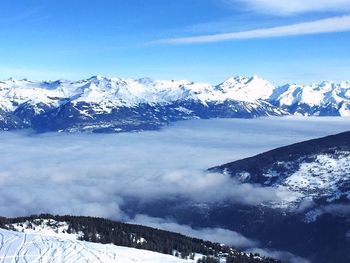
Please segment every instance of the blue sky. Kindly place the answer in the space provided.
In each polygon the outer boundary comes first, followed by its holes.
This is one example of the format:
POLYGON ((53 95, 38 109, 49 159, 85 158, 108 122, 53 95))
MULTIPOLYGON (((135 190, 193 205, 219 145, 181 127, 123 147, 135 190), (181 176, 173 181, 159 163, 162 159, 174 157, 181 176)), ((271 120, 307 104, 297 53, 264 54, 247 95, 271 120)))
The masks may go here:
POLYGON ((279 0, 88 0, 2 0, 0 6, 2 13, 0 20, 0 80, 11 77, 37 79, 56 79, 60 78, 75 79, 83 78, 98 74, 109 76, 134 77, 147 77, 166 79, 186 79, 214 83, 219 83, 230 76, 239 75, 260 75, 275 84, 282 84, 288 82, 311 82, 325 80, 350 80, 350 0, 296 0, 287 2, 279 0))

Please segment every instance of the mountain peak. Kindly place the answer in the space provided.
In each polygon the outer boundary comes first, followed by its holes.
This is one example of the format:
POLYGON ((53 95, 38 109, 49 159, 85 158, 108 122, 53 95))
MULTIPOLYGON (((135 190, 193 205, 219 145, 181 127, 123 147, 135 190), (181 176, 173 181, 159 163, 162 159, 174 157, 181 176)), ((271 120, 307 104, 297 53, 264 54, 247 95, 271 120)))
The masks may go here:
POLYGON ((226 84, 230 84, 241 83, 245 82, 250 79, 249 78, 245 76, 232 76, 228 78, 225 81, 218 85, 226 84))
POLYGON ((261 82, 268 82, 268 81, 261 77, 257 75, 255 75, 251 76, 248 80, 248 82, 258 81, 261 82))
POLYGON ((92 76, 86 80, 90 81, 101 81, 107 79, 107 78, 99 74, 97 75, 92 76))
POLYGON ((138 84, 139 83, 148 85, 154 82, 155 81, 151 78, 147 77, 143 77, 138 79, 137 80, 138 84))
POLYGON ((231 97, 236 100, 243 101, 254 101, 264 99, 268 99, 272 94, 275 87, 270 83, 262 78, 255 75, 251 77, 241 76, 231 77, 224 81, 223 83, 219 84, 216 88, 224 93, 231 93, 231 97))

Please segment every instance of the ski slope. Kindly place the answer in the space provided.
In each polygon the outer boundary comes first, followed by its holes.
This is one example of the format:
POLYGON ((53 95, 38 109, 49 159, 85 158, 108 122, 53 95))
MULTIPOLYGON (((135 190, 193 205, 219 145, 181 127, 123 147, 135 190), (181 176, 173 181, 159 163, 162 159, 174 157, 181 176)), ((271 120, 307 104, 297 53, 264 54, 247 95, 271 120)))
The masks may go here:
POLYGON ((175 263, 196 262, 192 260, 184 260, 172 256, 149 251, 130 248, 117 246, 110 244, 100 244, 80 241, 70 238, 64 238, 52 235, 43 235, 4 230, 0 228, 0 263, 71 263, 84 263, 88 262, 95 263, 146 263, 175 263))

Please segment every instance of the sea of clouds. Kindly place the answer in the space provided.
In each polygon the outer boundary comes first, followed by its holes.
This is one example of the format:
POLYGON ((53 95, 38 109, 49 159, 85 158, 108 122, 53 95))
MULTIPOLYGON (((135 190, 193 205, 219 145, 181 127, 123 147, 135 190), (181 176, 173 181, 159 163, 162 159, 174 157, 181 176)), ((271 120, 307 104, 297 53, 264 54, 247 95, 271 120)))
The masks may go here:
POLYGON ((199 237, 241 246, 254 245, 255 241, 249 240, 235 232, 218 228, 197 230, 158 218, 151 218, 146 215, 138 215, 134 218, 129 218, 121 208, 127 206, 127 201, 130 197, 146 201, 181 197, 192 200, 207 202, 227 201, 253 204, 270 200, 283 199, 288 193, 279 192, 274 189, 239 183, 228 177, 221 174, 207 173, 206 169, 221 164, 260 153, 273 148, 304 140, 350 130, 350 118, 324 118, 281 117, 277 118, 197 120, 180 122, 159 131, 151 131, 135 133, 107 134, 68 134, 58 133, 34 134, 28 131, 22 132, 0 132, 0 216, 20 216, 43 213, 85 215, 106 217, 114 219, 146 224, 180 232, 189 233, 199 237))

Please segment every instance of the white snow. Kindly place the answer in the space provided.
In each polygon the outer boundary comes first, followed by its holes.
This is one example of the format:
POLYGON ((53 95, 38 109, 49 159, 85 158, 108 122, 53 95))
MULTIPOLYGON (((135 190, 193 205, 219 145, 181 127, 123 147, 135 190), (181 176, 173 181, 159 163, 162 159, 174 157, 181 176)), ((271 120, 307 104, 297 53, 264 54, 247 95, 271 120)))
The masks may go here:
POLYGON ((265 100, 269 98, 272 94, 275 88, 272 84, 265 80, 257 76, 254 76, 250 78, 244 77, 240 77, 230 78, 221 84, 217 86, 218 90, 222 91, 222 98, 227 97, 235 100, 244 101, 248 101, 252 102, 256 100, 265 100))
POLYGON ((316 156, 315 160, 311 162, 305 162, 301 163, 299 169, 285 180, 281 183, 291 190, 303 193, 308 193, 308 196, 327 196, 330 198, 335 199, 339 198, 340 193, 338 187, 342 185, 343 182, 350 180, 350 152, 339 152, 337 157, 327 154, 323 154, 316 156))
POLYGON ((33 234, 35 233, 25 233, 0 229, 0 263, 32 263, 36 262, 47 263, 85 263, 89 262, 100 263, 158 263, 175 263, 196 262, 192 260, 185 260, 172 256, 149 251, 130 248, 117 246, 110 244, 100 244, 81 241, 56 236, 33 234))
MULTIPOLYGON (((47 105, 51 107, 56 107, 68 99, 75 103, 84 102, 91 105, 96 113, 108 113, 114 108, 121 106, 133 107, 143 103, 152 105, 157 104, 166 104, 181 100, 194 100, 204 104, 211 102, 222 102, 226 100, 254 101, 261 98, 266 99, 272 94, 273 86, 265 80, 255 76, 251 78, 243 77, 231 78, 217 86, 204 83, 195 83, 184 80, 154 80, 146 78, 140 79, 108 78, 100 76, 95 76, 88 79, 72 82, 62 80, 47 82, 34 82, 26 80, 15 80, 11 79, 4 82, 0 82, 0 108, 6 111, 11 112, 15 110, 18 106, 24 103, 28 103, 34 106, 40 103, 47 105)), ((38 108, 36 113, 40 113, 38 108)))
POLYGON ((83 102, 88 103, 95 113, 109 113, 114 108, 122 106, 134 107, 140 104, 167 104, 178 101, 195 100, 205 105, 209 102, 222 102, 226 100, 233 100, 249 102, 260 100, 270 101, 282 106, 290 106, 294 104, 306 104, 310 106, 322 106, 335 105, 341 116, 350 116, 350 82, 343 82, 338 84, 333 82, 323 82, 319 84, 304 85, 290 84, 277 88, 267 81, 257 76, 250 77, 232 77, 217 86, 205 83, 195 83, 185 80, 154 80, 147 78, 138 79, 110 78, 99 76, 95 76, 88 79, 71 82, 66 80, 36 82, 27 80, 18 80, 10 79, 6 81, 0 82, 0 108, 8 112, 14 111, 20 104, 27 103, 33 106, 35 113, 39 114, 42 109, 36 105, 40 103, 50 107, 57 107, 68 99, 74 103, 83 102))
POLYGON ((36 219, 31 222, 28 221, 7 225, 13 227, 14 230, 30 234, 42 234, 48 236, 52 236, 76 240, 80 237, 83 236, 83 233, 68 233, 68 229, 69 227, 68 223, 64 222, 59 222, 52 219, 36 219))
POLYGON ((269 100, 276 103, 281 106, 291 106, 295 104, 302 105, 307 105, 311 107, 319 107, 324 108, 330 106, 334 106, 334 108, 338 110, 341 116, 350 116, 350 82, 344 82, 338 83, 327 81, 318 84, 314 83, 310 85, 306 85, 288 84, 282 87, 276 88, 273 93, 269 100))
MULTIPOLYGON (((344 188, 350 179, 350 152, 344 151, 337 151, 332 154, 321 154, 309 156, 306 160, 302 158, 297 161, 299 167, 284 179, 284 175, 273 169, 268 170, 263 176, 267 179, 265 184, 269 185, 272 178, 279 178, 279 180, 271 185, 277 188, 280 193, 289 193, 281 199, 284 201, 281 203, 277 202, 273 205, 280 206, 288 206, 294 203, 299 203, 306 200, 311 200, 314 198, 324 198, 329 202, 336 200, 343 196, 347 197, 350 193, 345 191, 344 188)), ((290 168, 290 162, 279 162, 278 165, 290 168)))

